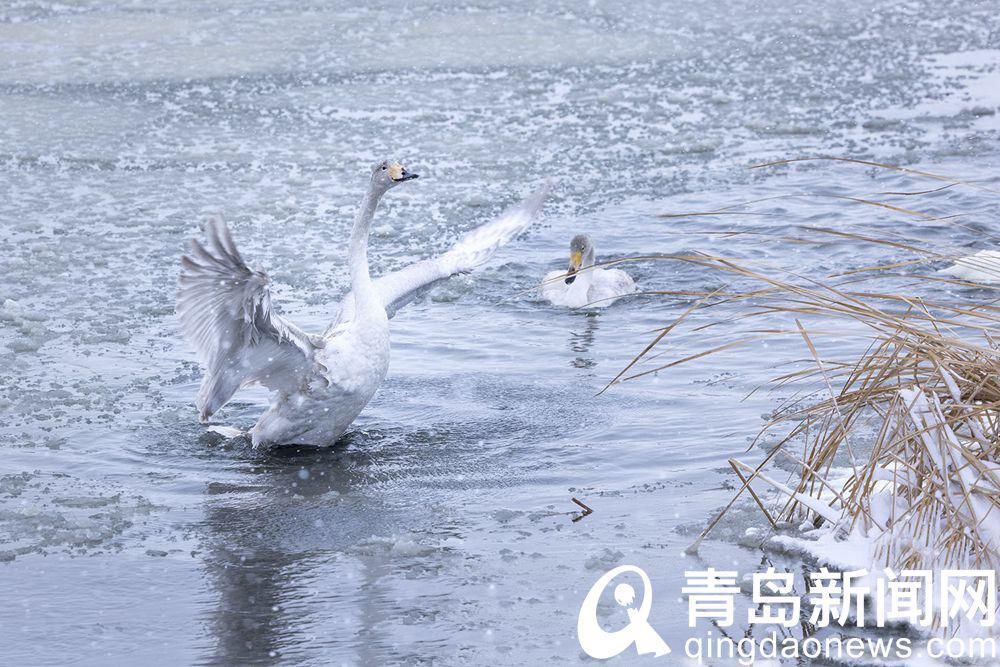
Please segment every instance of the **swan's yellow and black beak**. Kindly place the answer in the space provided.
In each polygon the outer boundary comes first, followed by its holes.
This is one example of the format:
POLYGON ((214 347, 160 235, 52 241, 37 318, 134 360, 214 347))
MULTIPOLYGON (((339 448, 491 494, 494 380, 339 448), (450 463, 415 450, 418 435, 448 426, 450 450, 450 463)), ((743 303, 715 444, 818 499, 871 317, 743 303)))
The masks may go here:
POLYGON ((405 167, 398 163, 394 162, 388 166, 388 174, 392 181, 397 182, 401 182, 418 178, 418 174, 408 172, 405 167))
POLYGON ((576 274, 580 269, 582 262, 582 252, 574 250, 570 254, 570 260, 569 267, 565 281, 566 284, 572 284, 576 278, 576 274))

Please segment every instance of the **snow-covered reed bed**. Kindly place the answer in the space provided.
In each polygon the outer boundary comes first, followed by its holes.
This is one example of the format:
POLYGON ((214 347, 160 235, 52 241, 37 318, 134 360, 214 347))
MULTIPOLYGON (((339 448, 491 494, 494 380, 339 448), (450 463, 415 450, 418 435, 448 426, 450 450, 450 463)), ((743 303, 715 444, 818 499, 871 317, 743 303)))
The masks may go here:
MULTIPOLYGON (((776 339, 803 347, 803 363, 773 380, 776 388, 793 394, 770 418, 757 440, 767 452, 755 462, 730 461, 741 483, 730 504, 713 519, 691 547, 694 551, 740 498, 755 501, 772 526, 792 525, 806 528, 801 535, 774 535, 773 543, 797 549, 833 566, 900 570, 997 570, 1000 566, 1000 365, 998 289, 974 285, 929 269, 929 263, 955 259, 950 252, 926 248, 902 235, 891 239, 872 238, 860 232, 802 227, 797 241, 805 243, 836 235, 840 242, 884 244, 909 257, 886 266, 855 268, 835 276, 797 275, 713 255, 676 256, 661 259, 696 263, 724 274, 727 286, 701 296, 676 320, 658 332, 652 343, 614 380, 627 380, 711 355, 725 355, 776 339), (704 352, 677 359, 667 358, 671 336, 702 336, 704 352), (831 357, 827 340, 859 339, 854 358, 831 357), (716 324, 737 322, 740 333, 722 341, 711 336, 716 324)), ((891 206, 900 215, 922 215, 905 207, 891 206)), ((886 206, 877 201, 846 197, 865 204, 886 206)), ((977 186, 953 180, 955 186, 977 186)))

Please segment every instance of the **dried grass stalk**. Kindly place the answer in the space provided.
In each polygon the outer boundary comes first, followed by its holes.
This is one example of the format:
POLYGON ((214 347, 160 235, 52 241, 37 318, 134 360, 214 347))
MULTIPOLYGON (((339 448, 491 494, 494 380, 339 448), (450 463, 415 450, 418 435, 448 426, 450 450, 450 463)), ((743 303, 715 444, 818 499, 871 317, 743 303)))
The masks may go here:
MULTIPOLYGON (((1000 307, 995 299, 932 302, 920 296, 882 292, 875 283, 882 271, 948 258, 948 253, 926 250, 909 241, 879 239, 841 231, 807 228, 807 234, 832 234, 861 243, 877 243, 915 254, 917 258, 824 279, 755 270, 724 257, 692 255, 651 258, 687 262, 720 271, 733 280, 758 282, 761 288, 737 293, 727 287, 705 295, 662 331, 611 383, 627 381, 769 337, 796 335, 811 355, 811 362, 776 379, 779 386, 811 380, 825 387, 825 398, 795 401, 778 410, 761 434, 781 430, 783 437, 755 469, 732 461, 743 483, 736 495, 689 549, 694 550, 744 491, 757 479, 778 490, 784 502, 767 520, 833 522, 842 534, 857 531, 870 538, 874 556, 896 569, 1000 568, 1000 354, 995 337, 1000 328, 1000 307), (708 308, 722 309, 709 323, 696 324, 692 330, 702 336, 720 323, 736 323, 741 332, 736 339, 704 344, 703 351, 678 359, 664 359, 658 348, 708 308), (862 327, 871 343, 857 360, 830 361, 821 356, 814 341, 831 332, 842 336, 845 321, 862 327), (779 483, 766 469, 780 454, 795 461, 798 472, 788 484, 779 483), (786 320, 789 325, 774 327, 774 318, 786 320), (802 447, 801 456, 791 452, 793 443, 802 447), (830 474, 847 468, 847 476, 830 474), (754 327, 762 319, 770 325, 754 327)), ((929 275, 912 277, 916 285, 956 280, 929 275)))

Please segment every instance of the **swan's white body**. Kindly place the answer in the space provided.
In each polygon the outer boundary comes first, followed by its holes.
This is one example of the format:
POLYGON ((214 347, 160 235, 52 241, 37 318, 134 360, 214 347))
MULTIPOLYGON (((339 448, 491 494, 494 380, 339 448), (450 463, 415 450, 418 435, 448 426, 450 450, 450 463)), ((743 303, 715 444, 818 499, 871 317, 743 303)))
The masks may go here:
POLYGON ((622 270, 596 268, 596 251, 589 237, 585 235, 579 235, 570 242, 570 264, 568 272, 554 271, 547 273, 539 291, 541 296, 553 305, 574 308, 589 306, 594 307, 603 307, 609 305, 621 297, 636 292, 636 286, 632 278, 622 270))
POLYGON ((393 185, 377 184, 377 170, 354 225, 350 246, 351 292, 343 299, 337 319, 321 336, 305 333, 279 316, 273 308, 266 275, 249 268, 241 257, 224 222, 214 219, 207 228, 207 245, 192 241, 190 256, 184 256, 177 310, 186 336, 195 347, 206 371, 196 402, 204 423, 241 387, 258 383, 273 391, 270 406, 249 433, 255 447, 285 444, 332 445, 348 428, 375 393, 387 374, 390 354, 389 317, 431 283, 482 264, 501 246, 529 226, 542 201, 540 192, 494 221, 468 233, 453 249, 438 258, 422 261, 373 281, 368 273, 367 244, 371 220, 382 194, 393 185))
POLYGON ((636 286, 632 278, 622 270, 593 268, 580 271, 572 284, 565 284, 564 279, 567 272, 555 270, 546 274, 544 282, 540 289, 541 296, 553 305, 574 308, 578 308, 590 305, 594 307, 603 307, 609 305, 621 297, 636 292, 636 286))
POLYGON ((1000 284, 1000 251, 988 250, 983 250, 967 257, 956 260, 955 264, 940 271, 939 273, 967 281, 988 284, 1000 284))

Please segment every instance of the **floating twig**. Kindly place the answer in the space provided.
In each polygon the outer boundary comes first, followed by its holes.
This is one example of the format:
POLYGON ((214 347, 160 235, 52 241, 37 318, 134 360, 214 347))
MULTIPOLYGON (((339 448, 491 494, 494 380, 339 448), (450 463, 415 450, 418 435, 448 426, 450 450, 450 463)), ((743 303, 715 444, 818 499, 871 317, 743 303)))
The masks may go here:
POLYGON ((572 521, 576 522, 593 513, 594 510, 575 497, 570 499, 576 504, 583 509, 582 513, 580 515, 573 518, 572 521))

